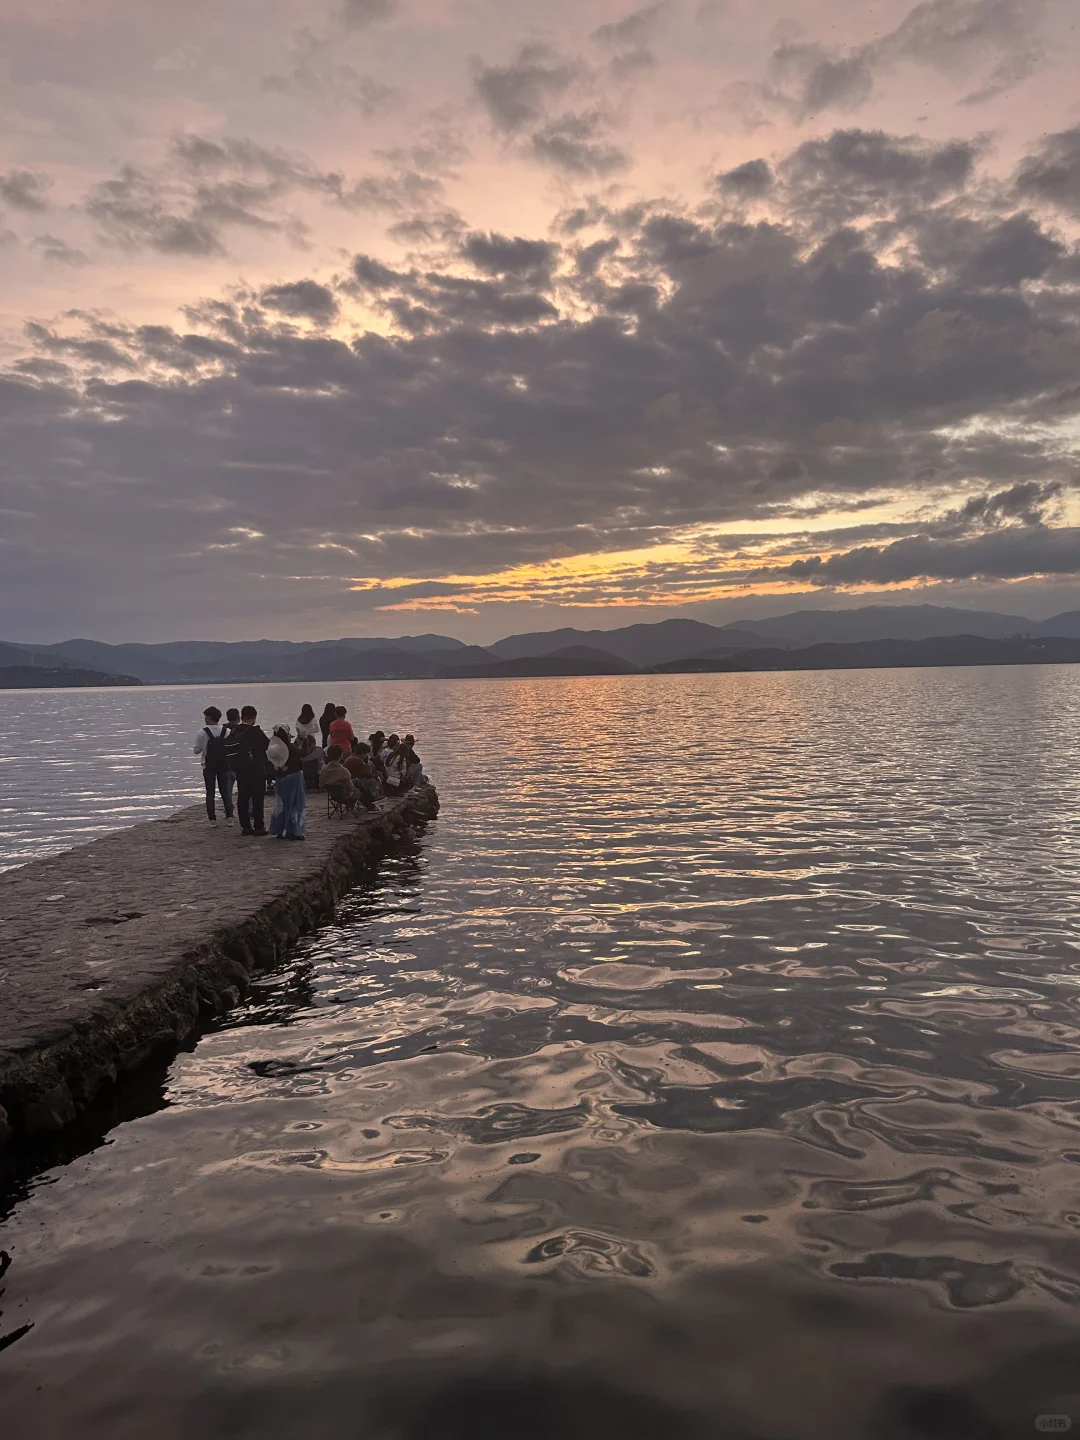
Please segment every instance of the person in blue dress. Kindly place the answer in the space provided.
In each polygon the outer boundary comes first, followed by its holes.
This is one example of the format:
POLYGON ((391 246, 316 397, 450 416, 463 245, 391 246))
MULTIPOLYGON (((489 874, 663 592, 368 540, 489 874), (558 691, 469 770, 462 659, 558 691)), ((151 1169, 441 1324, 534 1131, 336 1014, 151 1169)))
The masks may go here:
POLYGON ((286 725, 274 728, 273 737, 267 750, 267 758, 274 770, 274 802, 269 824, 269 833, 281 840, 303 840, 305 836, 306 789, 303 771, 303 760, 286 725))

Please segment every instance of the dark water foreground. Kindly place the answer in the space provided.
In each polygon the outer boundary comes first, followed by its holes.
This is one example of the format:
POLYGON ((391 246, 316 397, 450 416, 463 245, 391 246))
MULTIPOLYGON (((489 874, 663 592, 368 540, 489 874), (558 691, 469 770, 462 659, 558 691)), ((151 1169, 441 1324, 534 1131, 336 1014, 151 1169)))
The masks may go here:
POLYGON ((537 681, 411 688, 418 705, 443 706, 430 758, 445 808, 413 852, 399 857, 195 1049, 116 1096, 117 1111, 88 1120, 80 1156, 41 1153, 7 1175, 12 1207, 0 1242, 12 1258, 0 1304, 0 1396, 7 1435, 101 1437, 658 1437, 990 1437, 1038 1434, 1039 1416, 1066 1415, 1080 1429, 1080 863, 1075 671, 1039 669, 537 681))

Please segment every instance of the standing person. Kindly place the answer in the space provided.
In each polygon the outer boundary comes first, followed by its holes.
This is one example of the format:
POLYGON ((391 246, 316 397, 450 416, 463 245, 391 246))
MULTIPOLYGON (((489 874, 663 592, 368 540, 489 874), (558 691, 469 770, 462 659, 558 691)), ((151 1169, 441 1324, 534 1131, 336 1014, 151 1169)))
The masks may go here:
POLYGON ((241 723, 241 711, 235 707, 229 707, 225 713, 226 731, 224 739, 228 773, 226 779, 230 804, 235 809, 233 799, 237 781, 234 761, 236 754, 236 745, 235 734, 241 723))
POLYGON ((340 746, 344 754, 350 753, 352 742, 355 737, 354 729, 347 718, 347 708, 339 704, 336 708, 335 717, 329 728, 329 735, 330 743, 340 746))
POLYGON ((248 704, 240 712, 240 723, 231 730, 227 745, 233 749, 233 763, 237 784, 237 806, 242 836, 266 835, 264 811, 268 737, 257 723, 257 710, 248 704))
POLYGON ((268 758, 274 766, 274 802, 269 825, 270 834, 284 840, 304 840, 306 797, 302 760, 286 725, 274 728, 274 738, 268 748, 268 758))
POLYGON ((323 747, 324 751, 329 743, 329 730, 337 715, 337 706, 332 702, 327 702, 319 719, 319 725, 323 747))
POLYGON ((204 712, 204 726, 195 739, 193 752, 201 757, 206 795, 207 824, 216 827, 215 790, 220 793, 228 826, 233 825, 233 805, 227 778, 229 773, 225 747, 226 726, 221 723, 221 711, 215 706, 209 706, 204 712))
POLYGON ((304 703, 297 719, 296 732, 298 741, 304 738, 315 738, 320 733, 320 722, 316 719, 312 705, 304 703))

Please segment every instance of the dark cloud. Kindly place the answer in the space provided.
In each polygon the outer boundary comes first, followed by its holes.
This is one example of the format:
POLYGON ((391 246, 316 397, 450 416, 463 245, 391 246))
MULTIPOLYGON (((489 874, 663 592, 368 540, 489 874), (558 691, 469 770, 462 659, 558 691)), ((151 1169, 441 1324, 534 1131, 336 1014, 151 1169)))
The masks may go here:
POLYGON ((375 291, 384 290, 404 282, 404 276, 370 256, 358 255, 354 257, 352 268, 355 280, 362 289, 375 291))
POLYGON ((475 90, 497 132, 518 143, 522 153, 543 164, 573 176, 602 178, 628 166, 629 158, 623 149, 608 138, 613 119, 601 104, 590 103, 596 88, 596 75, 579 60, 565 58, 544 44, 533 44, 522 48, 513 62, 506 66, 479 65, 474 76, 475 90), (568 100, 572 92, 590 102, 582 109, 558 109, 559 104, 568 100))
POLYGON ((918 580, 1006 580, 1035 575, 1059 576, 1080 574, 1080 527, 1052 528, 1033 526, 1005 528, 963 540, 949 541, 923 536, 908 537, 884 546, 865 546, 824 558, 816 555, 783 567, 763 567, 754 573, 755 577, 786 578, 822 587, 898 584, 918 580))
POLYGON ((853 112, 874 97, 882 79, 904 65, 916 64, 950 75, 975 77, 976 87, 964 97, 964 104, 983 104, 1034 72, 1044 55, 1034 32, 1044 6, 1043 0, 925 0, 911 9, 895 29, 859 46, 830 45, 792 33, 785 37, 771 54, 763 83, 737 85, 732 93, 746 102, 784 111, 799 123, 828 110, 853 112))
POLYGON ((861 215, 895 213, 926 207, 962 189, 972 176, 978 152, 973 143, 957 141, 939 144, 910 137, 895 137, 878 130, 847 129, 835 131, 826 137, 805 142, 780 166, 780 175, 789 192, 789 204, 810 208, 827 223, 836 224, 861 215))
POLYGON ((667 3, 651 4, 629 13, 620 20, 602 25, 591 33, 590 40, 609 52, 608 71, 618 81, 624 81, 656 65, 656 56, 646 43, 657 29, 660 18, 668 8, 667 3))
POLYGON ((1071 129, 1048 136, 1033 154, 1019 166, 1015 179, 1016 191, 1023 199, 1053 205, 1072 217, 1080 218, 1080 125, 1071 129))
POLYGON ((619 147, 609 143, 603 136, 608 120, 598 111, 563 114, 539 128, 532 134, 532 149, 537 158, 561 170, 579 176, 604 176, 624 168, 629 164, 629 155, 619 147))
POLYGON ((337 298, 329 288, 309 279, 263 288, 259 297, 262 304, 292 318, 308 319, 318 324, 326 324, 337 316, 339 308, 337 298))
POLYGON ((717 176, 717 184, 720 189, 742 199, 752 199, 765 195, 773 185, 773 176, 769 164, 764 159, 756 159, 744 163, 733 169, 717 176))
POLYGON ((982 287, 1014 288, 1031 279, 1039 279, 1066 254, 1066 246, 1044 230, 1032 216, 1021 213, 996 222, 980 222, 961 216, 920 217, 913 226, 924 260, 935 269, 950 272, 961 284, 982 287))
POLYGON ((132 166, 125 166, 116 177, 93 186, 85 202, 86 212, 99 226, 105 238, 131 249, 146 247, 163 252, 202 256, 224 254, 224 249, 218 227, 199 214, 196 208, 187 214, 178 214, 170 210, 163 188, 154 177, 132 166))
POLYGON ((48 233, 36 235, 31 241, 29 248, 48 263, 64 265, 72 267, 82 267, 90 263, 89 258, 82 250, 72 247, 64 239, 48 233))
POLYGON ((581 76, 580 63, 566 60, 544 44, 531 44, 521 48, 515 60, 505 66, 479 65, 474 78, 476 92, 484 106, 495 129, 506 134, 515 134, 544 117, 549 102, 564 95, 581 76))
POLYGON ((340 16, 347 29, 361 29, 393 17, 397 10, 397 0, 340 0, 340 16))
POLYGON ((45 197, 51 185, 49 178, 40 172, 23 169, 14 169, 0 176, 0 199, 17 210, 33 213, 41 213, 48 209, 48 203, 45 197))
POLYGON ((496 233, 473 232, 466 238, 462 248, 462 255, 478 269, 490 275, 520 277, 533 284, 544 285, 550 282, 551 273, 558 260, 560 251, 558 245, 547 241, 530 240, 523 237, 510 238, 496 233))
POLYGON ((619 50, 640 44, 651 37, 660 18, 667 8, 667 3, 655 3, 632 11, 618 21, 603 24, 592 32, 590 38, 605 48, 619 50))
POLYGON ((853 110, 865 103, 873 93, 875 76, 872 57, 863 51, 849 54, 832 53, 822 44, 789 42, 774 51, 769 65, 770 80, 776 94, 785 96, 801 120, 827 109, 853 110))
POLYGON ((225 231, 235 227, 286 234, 290 239, 302 239, 303 226, 281 210, 283 200, 294 192, 313 192, 343 203, 347 200, 341 174, 320 171, 303 158, 265 148, 245 139, 210 140, 193 133, 175 136, 166 159, 155 171, 125 165, 115 177, 92 186, 83 205, 106 239, 130 249, 147 248, 167 253, 204 256, 225 254, 225 231))
MULTIPOLYGON (((5 523, 17 552, 86 598, 102 572, 152 588, 156 603, 175 603, 202 582, 291 605, 289 586, 336 603, 366 577, 356 605, 393 604, 411 592, 382 576, 419 586, 592 551, 628 550, 717 525, 750 532, 704 543, 695 559, 590 584, 642 605, 666 586, 704 596, 741 574, 816 586, 1071 572, 1070 544, 1053 522, 1071 476, 1061 428, 1079 409, 1080 319, 1057 241, 1026 208, 988 211, 971 150, 858 131, 837 131, 777 163, 776 218, 750 223, 721 207, 584 203, 564 217, 565 242, 462 228, 427 261, 396 265, 362 254, 334 287, 312 276, 191 306, 187 328, 132 326, 91 314, 28 330, 27 352, 0 389, 0 447, 5 458, 5 523), (863 510, 880 496, 907 497, 916 519, 832 536, 813 564, 789 536, 769 539, 770 518, 863 510), (349 327, 344 306, 330 334, 321 326, 343 293, 361 295, 384 333, 349 327), (86 574, 58 563, 61 553, 88 557, 86 574), (872 225, 828 218, 854 209, 872 225)), ((199 144, 175 160, 174 172, 209 185, 237 175, 238 156, 199 144)), ((25 576, 0 571, 2 599, 18 602, 25 576)), ((299 183, 261 168, 258 183, 299 183)), ((467 580, 437 594, 468 596, 467 580)), ((329 185, 301 167, 302 183, 329 185)))

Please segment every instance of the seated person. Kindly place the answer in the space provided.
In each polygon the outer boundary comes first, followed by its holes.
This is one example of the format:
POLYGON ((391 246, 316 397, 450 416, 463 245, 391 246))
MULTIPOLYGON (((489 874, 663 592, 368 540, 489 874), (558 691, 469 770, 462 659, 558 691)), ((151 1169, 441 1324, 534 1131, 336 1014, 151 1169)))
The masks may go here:
POLYGON ((399 737, 395 734, 390 736, 384 756, 384 787, 387 793, 395 795, 404 792, 407 763, 399 737))
POLYGON ((422 781, 424 777, 423 768, 419 757, 415 749, 415 737, 411 734, 406 734, 398 749, 398 755, 405 763, 404 789, 409 790, 422 781))
POLYGON ((342 750, 340 746, 330 745, 326 752, 327 760, 320 775, 320 788, 336 796, 355 797, 364 808, 374 808, 372 798, 366 790, 355 785, 353 777, 342 762, 342 750))
POLYGON ((298 745, 301 754, 306 790, 311 791, 320 789, 320 776, 325 764, 325 752, 311 735, 300 737, 298 745))
POLYGON ((319 775, 320 788, 327 790, 353 790, 353 777, 342 763, 342 748, 334 743, 328 747, 326 753, 326 762, 319 775))
POLYGON ((344 766, 352 776, 357 786, 365 790, 372 799, 377 798, 379 787, 378 777, 371 761, 370 745, 354 739, 351 754, 344 759, 344 766))

